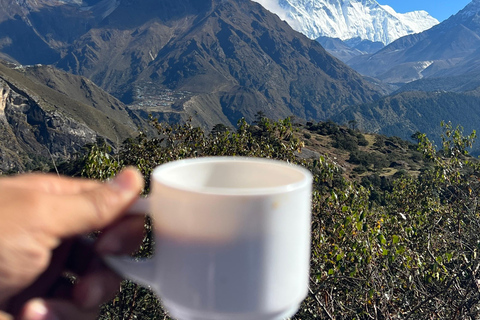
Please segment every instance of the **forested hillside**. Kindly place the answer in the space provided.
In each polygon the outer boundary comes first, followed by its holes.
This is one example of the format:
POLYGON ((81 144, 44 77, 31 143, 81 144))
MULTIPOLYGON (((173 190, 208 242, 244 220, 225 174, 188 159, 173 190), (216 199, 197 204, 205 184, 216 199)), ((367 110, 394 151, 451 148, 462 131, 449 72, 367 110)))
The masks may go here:
MULTIPOLYGON (((355 129, 355 123, 351 121, 350 128, 340 127, 328 122, 296 125, 289 119, 274 122, 257 114, 257 120, 251 124, 241 120, 236 131, 219 124, 207 133, 188 124, 176 126, 154 123, 157 133, 156 139, 141 135, 124 143, 118 154, 112 154, 102 145, 91 146, 86 155, 78 157, 77 161, 59 166, 59 170, 67 174, 107 180, 125 165, 136 165, 147 177, 156 165, 177 159, 217 155, 253 156, 280 159, 305 166, 314 174, 311 275, 310 292, 294 319, 478 319, 480 312, 479 268, 478 251, 480 247, 480 213, 477 205, 480 194, 480 163, 467 154, 476 133, 464 135, 461 128, 446 123, 443 127, 443 141, 441 150, 437 151, 427 137, 419 132, 415 137, 419 144, 415 146, 399 139, 364 134, 355 129), (398 170, 389 176, 385 168, 395 169, 392 162, 417 170, 398 170), (404 158, 403 162, 388 157, 395 151, 404 158), (324 151, 340 150, 338 155, 325 156, 324 151), (384 157, 371 157, 370 153, 384 157), (346 164, 356 165, 349 169, 346 164)), ((111 303, 104 305, 101 319, 168 319, 152 292, 125 281, 120 294, 111 303)), ((146 219, 147 236, 137 255, 146 256, 151 254, 151 228, 146 219)))
MULTIPOLYGON (((338 123, 345 123, 354 120, 359 128, 368 132, 374 132, 389 136, 396 135, 403 139, 408 139, 417 132, 428 133, 430 139, 434 140, 437 145, 441 146, 441 131, 440 123, 450 121, 462 125, 466 131, 478 130, 480 119, 478 112, 480 90, 478 89, 462 92, 453 92, 437 91, 431 92, 413 91, 402 92, 385 97, 374 102, 351 107, 331 119, 338 123)), ((475 145, 475 154, 478 154, 479 147, 475 145)))

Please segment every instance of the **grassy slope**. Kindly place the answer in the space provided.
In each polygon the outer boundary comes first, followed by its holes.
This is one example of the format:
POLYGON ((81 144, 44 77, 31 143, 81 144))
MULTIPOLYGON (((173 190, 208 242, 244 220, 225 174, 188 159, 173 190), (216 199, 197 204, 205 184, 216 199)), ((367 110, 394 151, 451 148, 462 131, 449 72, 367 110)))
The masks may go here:
MULTIPOLYGON (((25 69, 15 69, 10 66, 0 63, 0 76, 8 82, 23 91, 36 100, 39 105, 47 111, 56 111, 66 115, 81 123, 85 124, 95 131, 100 135, 105 137, 115 143, 121 142, 126 138, 132 136, 135 132, 135 127, 132 121, 129 117, 122 104, 112 97, 111 100, 104 99, 100 100, 96 104, 93 98, 100 97, 100 90, 89 81, 77 76, 72 76, 65 73, 57 74, 57 84, 62 80, 63 86, 56 90, 43 83, 48 77, 42 77, 38 76, 39 70, 35 73, 25 69), (112 110, 108 113, 104 112, 108 108, 112 110), (82 80, 85 85, 81 88, 82 80)), ((47 67, 29 67, 32 68, 49 68, 47 67)))
POLYGON ((354 142, 355 147, 350 150, 335 146, 338 139, 338 135, 332 134, 322 134, 307 127, 301 127, 297 134, 306 142, 302 154, 306 157, 322 155, 327 157, 335 162, 343 171, 343 176, 348 179, 359 180, 366 176, 375 175, 382 177, 390 177, 396 174, 404 174, 417 175, 421 169, 427 166, 419 152, 416 149, 416 145, 410 142, 394 137, 389 137, 378 134, 366 133, 362 133, 357 130, 351 130, 345 127, 339 127, 342 136, 354 141, 357 135, 362 134, 369 145, 362 146, 354 142), (349 161, 352 153, 366 154, 368 164, 367 166, 349 161), (380 165, 376 167, 374 162, 380 165), (367 171, 363 170, 362 165, 367 171))

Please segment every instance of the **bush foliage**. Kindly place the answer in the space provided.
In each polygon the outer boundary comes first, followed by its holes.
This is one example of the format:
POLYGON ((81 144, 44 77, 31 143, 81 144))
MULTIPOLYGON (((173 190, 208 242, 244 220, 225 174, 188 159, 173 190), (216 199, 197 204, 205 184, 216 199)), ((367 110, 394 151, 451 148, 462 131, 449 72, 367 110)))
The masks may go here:
MULTIPOLYGON (((425 135, 417 134, 418 149, 431 164, 417 176, 398 174, 378 196, 370 185, 388 183, 379 178, 358 183, 344 180, 335 164, 324 157, 305 159, 298 156, 303 144, 296 134, 290 119, 274 121, 261 117, 252 125, 241 119, 236 130, 218 126, 208 134, 188 123, 175 126, 154 122, 157 134, 153 139, 143 135, 125 142, 117 154, 111 154, 105 147, 93 146, 82 162, 82 174, 88 178, 107 179, 127 165, 135 165, 148 177, 154 167, 163 163, 183 158, 224 155, 274 158, 306 166, 314 175, 311 272, 310 293, 293 319, 480 319, 480 212, 478 207, 480 191, 480 164, 468 155, 467 150, 475 138, 475 133, 464 137, 461 127, 454 128, 449 124, 444 124, 443 144, 440 153, 425 135)), ((121 292, 112 302, 104 306, 101 319, 169 319, 152 293, 129 282, 124 282, 121 292)), ((151 251, 151 238, 147 237, 138 255, 149 255, 151 251)), ((334 131, 342 137, 330 122, 314 128, 321 132, 334 131)), ((351 161, 363 161, 363 155, 357 152, 351 161)), ((151 232, 147 221, 147 236, 151 232)))

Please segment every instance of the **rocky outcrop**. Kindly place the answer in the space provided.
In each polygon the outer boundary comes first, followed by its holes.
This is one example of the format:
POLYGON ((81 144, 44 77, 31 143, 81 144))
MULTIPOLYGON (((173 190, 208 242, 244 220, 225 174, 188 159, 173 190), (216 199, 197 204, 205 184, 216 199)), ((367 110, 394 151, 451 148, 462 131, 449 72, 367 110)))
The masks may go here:
POLYGON ((119 101, 96 86, 87 79, 62 72, 51 67, 39 66, 29 67, 0 63, 0 171, 21 171, 40 167, 52 167, 54 161, 57 162, 69 160, 88 143, 93 143, 100 137, 115 148, 126 139, 137 134, 136 128, 146 125, 139 119, 133 120, 125 106, 119 101))
POLYGON ((1 78, 0 83, 0 158, 0 171, 16 170, 21 171, 31 166, 35 166, 35 160, 50 162, 56 159, 68 159, 86 144, 95 142, 97 134, 87 126, 72 119, 55 110, 51 111, 44 110, 38 103, 24 92, 20 91, 1 78))

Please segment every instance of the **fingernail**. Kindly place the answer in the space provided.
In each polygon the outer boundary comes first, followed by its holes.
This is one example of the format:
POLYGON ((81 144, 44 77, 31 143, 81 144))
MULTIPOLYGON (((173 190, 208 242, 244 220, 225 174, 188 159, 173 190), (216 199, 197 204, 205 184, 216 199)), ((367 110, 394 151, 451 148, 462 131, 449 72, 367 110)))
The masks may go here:
POLYGON ((33 299, 26 305, 22 314, 21 319, 24 320, 59 320, 59 318, 49 310, 44 300, 40 299, 33 299))
POLYGON ((103 288, 101 284, 97 282, 93 282, 95 283, 90 283, 86 292, 86 295, 81 303, 81 306, 86 309, 92 309, 97 307, 101 304, 104 293, 104 292, 103 288))
POLYGON ((122 171, 118 174, 113 179, 109 181, 110 185, 111 185, 121 190, 130 190, 132 187, 132 180, 129 176, 128 174, 125 170, 123 171, 122 171))
POLYGON ((142 178, 138 170, 132 167, 123 170, 113 179, 109 181, 110 185, 114 187, 119 189, 120 191, 125 192, 137 194, 140 187, 141 189, 142 178))

